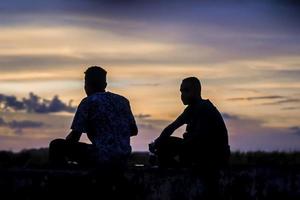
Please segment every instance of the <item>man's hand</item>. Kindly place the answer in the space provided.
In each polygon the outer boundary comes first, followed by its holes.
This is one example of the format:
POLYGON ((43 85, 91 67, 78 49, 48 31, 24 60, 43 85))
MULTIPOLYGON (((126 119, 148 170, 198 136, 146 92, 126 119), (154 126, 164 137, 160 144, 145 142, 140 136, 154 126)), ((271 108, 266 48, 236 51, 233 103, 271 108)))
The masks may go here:
POLYGON ((149 147, 149 151, 152 153, 156 153, 157 149, 155 143, 156 142, 153 142, 148 145, 149 147))
POLYGON ((176 120, 165 128, 157 139, 155 139, 155 141, 149 144, 149 151, 153 153, 155 153, 157 151, 157 147, 160 146, 160 145, 165 139, 170 137, 176 129, 183 125, 185 121, 182 116, 179 116, 176 120))
POLYGON ((153 141, 153 142, 149 144, 149 151, 153 153, 157 152, 157 149, 160 144, 161 140, 162 139, 158 137, 158 138, 153 141))
POLYGON ((188 135, 188 133, 186 132, 183 133, 183 138, 186 139, 188 135))
POLYGON ((138 129, 136 124, 132 124, 130 128, 131 132, 131 135, 129 136, 137 136, 138 132, 138 129))

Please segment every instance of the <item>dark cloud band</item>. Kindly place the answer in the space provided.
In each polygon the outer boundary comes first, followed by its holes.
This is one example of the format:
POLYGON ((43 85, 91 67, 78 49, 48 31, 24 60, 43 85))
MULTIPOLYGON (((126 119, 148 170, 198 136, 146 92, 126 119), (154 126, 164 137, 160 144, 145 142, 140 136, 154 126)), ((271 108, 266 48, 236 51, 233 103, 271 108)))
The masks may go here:
POLYGON ((0 95, 0 107, 4 110, 21 111, 23 110, 29 113, 44 113, 59 112, 63 111, 70 112, 74 112, 76 108, 71 105, 71 100, 68 106, 67 104, 66 104, 60 100, 58 96, 55 96, 50 100, 45 99, 38 96, 33 93, 29 93, 29 97, 28 98, 24 98, 21 100, 17 99, 17 97, 12 95, 12 96, 1 94, 0 95))

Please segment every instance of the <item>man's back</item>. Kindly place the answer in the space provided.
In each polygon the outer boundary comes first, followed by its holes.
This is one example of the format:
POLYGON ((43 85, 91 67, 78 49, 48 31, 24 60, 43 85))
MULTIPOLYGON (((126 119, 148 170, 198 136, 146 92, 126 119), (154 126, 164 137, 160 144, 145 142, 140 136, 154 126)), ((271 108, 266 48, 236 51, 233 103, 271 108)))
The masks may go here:
POLYGON ((131 153, 130 138, 133 127, 136 127, 134 118, 130 108, 129 101, 125 97, 109 92, 99 92, 83 99, 79 105, 72 124, 71 129, 87 133, 88 137, 97 150, 97 157, 102 161, 112 160, 118 159, 123 156, 127 156, 131 153))
POLYGON ((187 107, 183 114, 185 116, 187 125, 186 129, 185 140, 189 143, 193 150, 199 152, 200 157, 209 157, 206 159, 216 159, 218 158, 223 159, 223 156, 229 156, 228 135, 227 130, 225 124, 221 115, 215 106, 208 100, 200 100, 195 104, 187 107))
POLYGON ((195 105, 191 105, 187 107, 183 114, 184 114, 187 121, 187 127, 186 129, 187 133, 187 137, 191 136, 199 139, 203 138, 220 139, 216 143, 228 145, 227 129, 221 115, 215 106, 208 100, 199 100, 195 105))

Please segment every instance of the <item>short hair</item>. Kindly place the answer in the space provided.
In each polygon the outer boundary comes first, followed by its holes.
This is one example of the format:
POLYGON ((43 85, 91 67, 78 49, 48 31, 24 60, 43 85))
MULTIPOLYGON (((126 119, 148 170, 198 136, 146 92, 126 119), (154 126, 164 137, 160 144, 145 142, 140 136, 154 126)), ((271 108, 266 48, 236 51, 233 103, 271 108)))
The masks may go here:
POLYGON ((196 77, 188 77, 182 80, 184 81, 181 82, 189 82, 193 88, 194 89, 197 91, 199 91, 201 95, 201 84, 200 80, 196 77))
POLYGON ((98 66, 91 66, 84 72, 85 74, 85 82, 89 85, 97 89, 102 89, 106 87, 106 79, 107 71, 102 68, 98 66))

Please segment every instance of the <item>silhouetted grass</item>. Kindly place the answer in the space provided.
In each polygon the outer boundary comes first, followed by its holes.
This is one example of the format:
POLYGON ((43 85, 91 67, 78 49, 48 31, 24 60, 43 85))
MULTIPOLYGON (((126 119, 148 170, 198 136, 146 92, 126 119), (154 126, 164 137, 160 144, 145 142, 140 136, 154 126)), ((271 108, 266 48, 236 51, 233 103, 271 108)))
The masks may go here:
POLYGON ((281 152, 277 151, 271 152, 255 151, 257 152, 234 152, 231 157, 230 161, 231 165, 240 165, 255 166, 259 165, 260 166, 300 166, 300 152, 281 152))
MULTIPOLYGON (((255 152, 233 152, 231 156, 230 161, 231 166, 300 166, 300 152, 278 152, 280 151, 270 152, 257 151, 255 152)), ((20 152, 16 153, 9 151, 0 151, 0 168, 42 168, 48 165, 48 148, 42 148, 40 149, 32 149, 24 150, 20 152)), ((140 165, 149 166, 149 156, 148 152, 133 152, 130 158, 129 162, 129 166, 140 165)))

